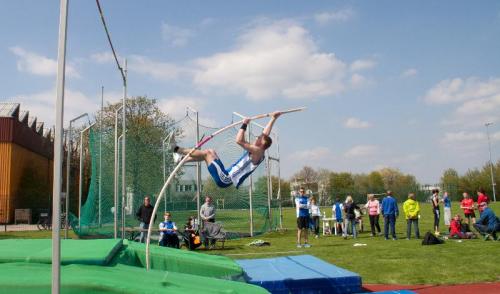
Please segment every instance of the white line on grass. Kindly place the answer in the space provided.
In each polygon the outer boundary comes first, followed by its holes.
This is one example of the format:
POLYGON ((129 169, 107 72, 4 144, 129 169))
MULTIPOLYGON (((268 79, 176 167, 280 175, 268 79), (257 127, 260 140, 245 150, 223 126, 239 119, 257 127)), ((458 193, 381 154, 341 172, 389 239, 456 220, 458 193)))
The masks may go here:
POLYGON ((303 253, 306 251, 285 251, 283 252, 266 252, 252 253, 248 253, 230 254, 223 254, 226 256, 236 256, 253 255, 263 255, 270 254, 268 255, 276 254, 280 254, 297 253, 303 253))

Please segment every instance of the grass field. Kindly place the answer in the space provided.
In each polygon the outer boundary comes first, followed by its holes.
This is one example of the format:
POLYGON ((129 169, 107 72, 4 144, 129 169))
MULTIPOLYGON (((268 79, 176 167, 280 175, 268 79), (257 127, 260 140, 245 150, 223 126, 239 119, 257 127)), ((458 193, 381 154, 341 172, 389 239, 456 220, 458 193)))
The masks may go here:
MULTIPOLYGON (((397 218, 396 229, 399 240, 390 240, 386 241, 381 237, 370 237, 367 217, 365 217, 365 232, 360 234, 358 238, 345 240, 338 236, 322 236, 318 239, 310 238, 311 248, 306 249, 296 249, 296 238, 295 209, 287 207, 284 211, 284 226, 287 230, 280 232, 270 232, 256 237, 227 241, 225 249, 202 251, 206 253, 223 255, 236 259, 269 257, 300 254, 310 254, 334 264, 360 274, 364 283, 397 284, 449 284, 500 281, 500 242, 485 241, 481 239, 457 241, 448 239, 443 245, 427 246, 421 246, 421 240, 406 240, 406 223, 403 217, 397 218), (257 238, 270 242, 272 246, 258 247, 251 247, 246 245, 257 238), (363 243, 367 246, 354 247, 354 243, 363 243)), ((35 231, 31 232, 0 232, 0 239, 15 238, 51 238, 51 231, 35 231)), ((431 208, 429 204, 422 204, 420 226, 421 237, 427 231, 431 231, 433 221, 431 208)), ((245 219, 248 212, 225 211, 231 215, 242 214, 241 219, 245 219)), ((496 214, 500 216, 500 203, 490 205, 496 214)), ((329 207, 324 209, 330 216, 331 212, 329 207)), ((70 238, 78 238, 72 231, 70 238)), ((442 233, 446 230, 442 222, 442 233)), ((245 227, 249 223, 244 223, 241 227, 245 227)))
MULTIPOLYGON (((210 254, 222 254, 236 259, 251 258, 258 258, 299 254, 310 254, 339 266, 355 272, 361 275, 364 283, 397 284, 449 284, 500 281, 500 242, 485 241, 481 239, 457 241, 448 239, 443 245, 421 246, 421 240, 406 240, 406 222, 403 217, 397 218, 396 229, 398 240, 386 240, 382 237, 370 237, 370 233, 366 231, 369 225, 365 227, 365 232, 360 234, 358 238, 345 240, 338 236, 322 236, 318 239, 309 239, 313 247, 306 249, 296 249, 295 209, 284 209, 284 225, 288 230, 281 232, 272 232, 253 238, 236 240, 227 242, 225 249, 206 251, 210 254), (272 246, 258 247, 253 247, 245 245, 256 239, 260 239, 270 242, 272 246), (363 243, 367 246, 354 247, 354 243, 363 243)), ((433 219, 430 204, 422 204, 419 228, 422 236, 428 231, 432 231, 433 219)), ((500 216, 500 203, 490 205, 496 214, 500 216)), ((330 208, 323 208, 329 216, 331 212, 330 208)), ((446 230, 443 222, 440 227, 442 232, 446 230)), ((451 213, 457 213, 456 209, 451 213)))

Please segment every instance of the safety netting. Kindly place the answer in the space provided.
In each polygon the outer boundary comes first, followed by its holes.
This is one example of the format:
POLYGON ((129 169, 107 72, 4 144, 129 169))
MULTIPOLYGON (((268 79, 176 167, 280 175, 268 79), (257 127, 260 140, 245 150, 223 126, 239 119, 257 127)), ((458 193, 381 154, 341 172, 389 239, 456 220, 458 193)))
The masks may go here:
MULTIPOLYGON (((140 224, 135 215, 145 196, 149 196, 154 205, 166 178, 175 167, 167 138, 174 131, 178 146, 193 147, 197 141, 219 129, 198 123, 194 114, 187 113, 185 117, 178 121, 160 125, 143 119, 127 116, 126 146, 125 150, 126 160, 125 168, 126 190, 125 197, 122 198, 122 152, 121 144, 115 145, 115 136, 121 134, 121 130, 115 135, 115 127, 96 124, 91 128, 84 148, 88 152, 84 168, 89 174, 88 192, 83 198, 80 219, 75 212, 71 217, 71 225, 75 232, 82 237, 113 237, 115 229, 115 211, 118 236, 128 237, 130 232, 140 224), (115 154, 118 159, 118 167, 115 168, 115 154), (118 183, 118 193, 115 193, 115 182, 118 183), (115 179, 115 169, 118 175, 115 179)), ((266 158, 248 179, 237 189, 233 186, 223 189, 216 186, 207 170, 205 163, 186 163, 170 185, 160 205, 155 225, 157 226, 165 211, 171 212, 173 220, 181 231, 189 216, 198 217, 198 211, 206 196, 211 196, 216 209, 216 222, 221 224, 229 239, 255 235, 274 229, 279 225, 279 209, 278 188, 272 189, 271 178, 279 173, 279 157, 276 137, 272 136, 274 143, 266 153, 266 158)), ((240 126, 236 126, 216 136, 202 147, 215 150, 226 167, 230 167, 245 151, 235 143, 235 138, 240 126)), ((247 140, 252 141, 261 134, 262 128, 252 124, 247 131, 247 140)))

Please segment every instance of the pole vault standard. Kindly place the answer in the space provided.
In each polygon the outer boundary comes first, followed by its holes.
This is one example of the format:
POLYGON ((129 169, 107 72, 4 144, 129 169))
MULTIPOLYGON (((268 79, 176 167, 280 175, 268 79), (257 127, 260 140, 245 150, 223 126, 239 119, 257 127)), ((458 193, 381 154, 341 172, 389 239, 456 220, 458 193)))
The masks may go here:
MULTIPOLYGON (((272 186, 270 160, 277 160, 269 155, 269 150, 266 150, 266 163, 267 175, 268 209, 268 217, 270 229, 272 225, 271 203, 272 193, 272 186)), ((253 224, 254 226, 253 217, 253 199, 252 195, 253 189, 253 178, 251 173, 250 178, 249 195, 249 199, 250 203, 249 204, 250 212, 249 216, 250 220, 250 235, 253 236, 253 224)), ((278 138, 276 132, 271 131, 271 133, 274 137, 273 141, 278 147, 278 154, 279 152, 279 145, 278 138)), ((251 125, 255 125, 256 126, 263 130, 266 128, 262 125, 255 122, 251 121, 251 125)), ((233 114, 243 119, 247 117, 237 112, 233 112, 233 114)), ((248 141, 251 141, 250 137, 251 133, 251 127, 249 127, 248 132, 248 141)))
POLYGON ((89 126, 80 132, 80 154, 79 175, 79 204, 78 217, 79 219, 78 224, 78 228, 80 233, 82 232, 81 223, 81 215, 82 203, 83 183, 83 135, 86 131, 91 129, 96 123, 94 123, 89 126))
MULTIPOLYGON (((150 268, 150 241, 152 229, 161 199, 164 195, 168 186, 178 171, 185 163, 189 158, 190 156, 195 150, 200 148, 214 137, 227 130, 242 123, 243 120, 236 122, 232 123, 216 131, 210 135, 199 141, 195 146, 177 165, 174 169, 169 176, 167 180, 164 184, 156 200, 155 204, 148 229, 146 244, 146 269, 149 270, 150 268)), ((290 109, 289 110, 281 111, 281 114, 296 112, 306 110, 305 106, 300 108, 290 109)), ((252 120, 261 119, 261 118, 270 117, 273 113, 267 113, 259 115, 255 116, 249 118, 252 120)))

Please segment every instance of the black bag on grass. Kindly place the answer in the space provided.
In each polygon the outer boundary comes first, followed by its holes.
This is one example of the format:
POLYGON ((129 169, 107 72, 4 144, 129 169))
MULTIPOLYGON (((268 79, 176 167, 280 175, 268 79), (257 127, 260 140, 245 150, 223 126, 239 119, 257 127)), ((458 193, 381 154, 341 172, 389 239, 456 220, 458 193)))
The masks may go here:
POLYGON ((438 238, 433 234, 431 232, 427 232, 424 237, 422 241, 422 245, 433 245, 440 244, 444 243, 444 241, 438 238))

